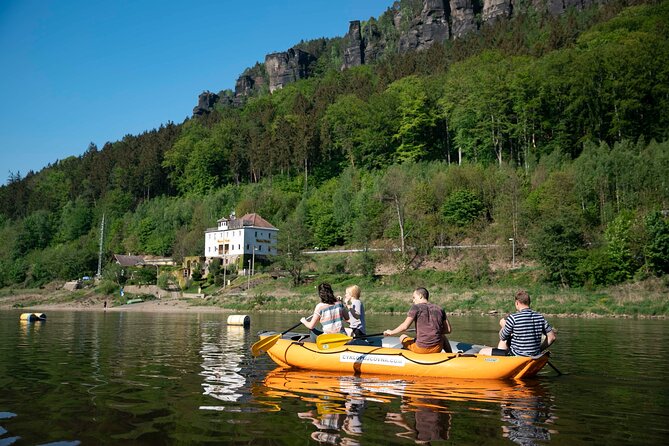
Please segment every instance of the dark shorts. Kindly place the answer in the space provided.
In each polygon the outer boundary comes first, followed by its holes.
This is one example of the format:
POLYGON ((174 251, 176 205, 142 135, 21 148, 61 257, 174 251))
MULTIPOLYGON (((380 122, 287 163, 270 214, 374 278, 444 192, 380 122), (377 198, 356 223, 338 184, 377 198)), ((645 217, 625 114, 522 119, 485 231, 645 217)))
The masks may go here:
POLYGON ((364 332, 358 328, 353 328, 352 331, 352 337, 356 338, 359 337, 365 336, 365 332, 364 332))
POLYGON ((496 348, 492 348, 492 356, 515 356, 511 351, 510 349, 508 350, 496 348))

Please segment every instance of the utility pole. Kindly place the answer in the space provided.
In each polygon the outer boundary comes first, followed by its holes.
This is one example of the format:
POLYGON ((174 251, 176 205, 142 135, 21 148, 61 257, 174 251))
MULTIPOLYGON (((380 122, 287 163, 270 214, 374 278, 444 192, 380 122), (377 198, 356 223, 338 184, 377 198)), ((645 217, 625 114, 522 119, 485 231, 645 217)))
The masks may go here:
POLYGON ((252 260, 252 275, 255 275, 255 254, 257 247, 256 245, 253 245, 252 260))
POLYGON ((227 267, 226 262, 227 258, 226 256, 226 252, 224 249, 223 256, 223 261, 224 277, 223 282, 224 280, 223 288, 226 288, 227 283, 226 280, 226 271, 227 267))
POLYGON ((509 242, 510 240, 512 243, 512 269, 515 268, 515 239, 513 238, 509 238, 509 242))
POLYGON ((98 265, 96 278, 97 276, 98 280, 101 276, 102 259, 103 251, 104 232, 105 214, 103 213, 101 224, 101 229, 99 245, 99 252, 98 265))

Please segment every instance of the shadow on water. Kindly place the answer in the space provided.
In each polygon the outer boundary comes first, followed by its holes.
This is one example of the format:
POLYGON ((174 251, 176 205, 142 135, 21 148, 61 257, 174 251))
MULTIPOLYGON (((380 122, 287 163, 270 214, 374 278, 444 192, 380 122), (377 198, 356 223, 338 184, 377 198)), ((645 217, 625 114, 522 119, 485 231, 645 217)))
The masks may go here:
MULTIPOLYGON (((431 378, 393 379, 386 376, 370 376, 358 377, 291 369, 277 368, 269 373, 263 382, 255 385, 252 390, 255 397, 261 400, 274 400, 280 411, 285 398, 297 398, 311 406, 310 410, 297 413, 297 417, 313 426, 310 438, 320 443, 339 445, 358 445, 374 438, 374 433, 365 430, 363 421, 365 410, 373 404, 377 412, 375 424, 382 420, 386 442, 405 442, 409 440, 419 444, 451 439, 454 420, 464 412, 477 413, 485 418, 496 419, 491 425, 501 426, 502 432, 497 434, 519 444, 527 445, 549 440, 556 431, 549 427, 555 418, 551 409, 551 396, 539 380, 529 381, 443 380, 431 378)), ((457 437, 464 440, 466 433, 458 432, 457 437)))

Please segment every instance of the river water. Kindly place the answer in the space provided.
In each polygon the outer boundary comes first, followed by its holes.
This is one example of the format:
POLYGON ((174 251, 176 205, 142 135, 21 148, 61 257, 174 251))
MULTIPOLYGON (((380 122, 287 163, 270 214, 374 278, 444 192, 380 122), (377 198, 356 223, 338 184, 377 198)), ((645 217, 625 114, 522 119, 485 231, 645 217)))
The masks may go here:
MULTIPOLYGON (((669 322, 664 320, 586 319, 553 319, 549 321, 560 330, 550 360, 564 375, 546 367, 536 379, 519 382, 339 376, 278 369, 266 355, 254 359, 249 350, 261 329, 283 331, 300 320, 295 314, 250 314, 250 329, 226 325, 228 314, 186 313, 49 312, 47 322, 20 323, 18 311, 0 311, 0 445, 191 445, 210 444, 297 445, 477 444, 544 444, 567 445, 665 444, 669 443, 669 322)), ((497 320, 489 317, 451 317, 454 332, 451 339, 488 344, 496 342, 497 320)), ((368 333, 396 327, 405 315, 368 315, 368 333)))

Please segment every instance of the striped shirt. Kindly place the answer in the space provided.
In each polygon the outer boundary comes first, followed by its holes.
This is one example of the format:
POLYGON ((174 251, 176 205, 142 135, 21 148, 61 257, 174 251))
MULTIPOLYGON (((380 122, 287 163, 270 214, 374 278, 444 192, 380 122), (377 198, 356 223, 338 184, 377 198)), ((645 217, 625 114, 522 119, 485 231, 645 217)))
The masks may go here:
POLYGON ((511 340, 510 350, 513 355, 522 356, 533 356, 539 354, 542 336, 553 330, 544 317, 539 313, 534 311, 529 308, 524 309, 507 317, 505 325, 500 331, 500 339, 506 341, 511 340))
POLYGON ((344 308, 341 302, 336 303, 331 305, 323 303, 319 303, 314 310, 314 314, 319 316, 322 329, 324 333, 338 333, 343 332, 344 312, 344 308))

